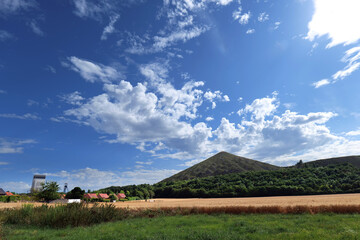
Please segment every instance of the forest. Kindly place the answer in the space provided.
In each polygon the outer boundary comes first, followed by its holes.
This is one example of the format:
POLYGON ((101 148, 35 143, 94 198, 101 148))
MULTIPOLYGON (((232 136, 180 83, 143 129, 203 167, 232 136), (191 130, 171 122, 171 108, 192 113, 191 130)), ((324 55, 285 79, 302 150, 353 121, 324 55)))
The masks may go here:
POLYGON ((321 194, 344 193, 351 193, 360 192, 360 169, 348 163, 321 167, 315 167, 300 163, 295 166, 273 171, 250 171, 242 173, 237 173, 199 178, 190 180, 162 182, 151 185, 147 184, 123 186, 124 187, 109 187, 100 191, 111 191, 115 193, 122 191, 134 197, 135 196, 142 199, 153 198, 208 198, 231 197, 279 196, 286 195, 300 195, 321 194))

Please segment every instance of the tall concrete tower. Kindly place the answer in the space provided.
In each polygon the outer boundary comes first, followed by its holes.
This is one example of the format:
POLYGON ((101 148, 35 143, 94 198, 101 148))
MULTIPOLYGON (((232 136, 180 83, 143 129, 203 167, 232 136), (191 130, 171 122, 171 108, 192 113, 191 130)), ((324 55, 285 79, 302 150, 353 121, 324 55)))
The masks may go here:
POLYGON ((31 192, 32 193, 38 192, 42 190, 42 184, 46 183, 45 182, 46 175, 34 175, 32 183, 31 192))

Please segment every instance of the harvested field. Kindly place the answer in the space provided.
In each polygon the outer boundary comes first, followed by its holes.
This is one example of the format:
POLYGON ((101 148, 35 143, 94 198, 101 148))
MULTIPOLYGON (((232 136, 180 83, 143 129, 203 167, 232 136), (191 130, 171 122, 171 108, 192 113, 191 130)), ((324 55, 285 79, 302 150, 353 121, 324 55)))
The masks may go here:
MULTIPOLYGON (((216 207, 239 206, 279 206, 283 207, 292 206, 319 206, 342 205, 360 205, 360 194, 336 194, 332 195, 319 195, 297 196, 288 196, 266 197, 236 198, 218 198, 200 199, 196 198, 186 199, 154 199, 146 201, 144 200, 121 202, 114 203, 116 207, 123 208, 151 208, 186 207, 216 207)), ((22 203, 0 203, 0 208, 14 208, 21 207, 22 203)), ((44 204, 42 203, 33 203, 35 207, 44 204)))

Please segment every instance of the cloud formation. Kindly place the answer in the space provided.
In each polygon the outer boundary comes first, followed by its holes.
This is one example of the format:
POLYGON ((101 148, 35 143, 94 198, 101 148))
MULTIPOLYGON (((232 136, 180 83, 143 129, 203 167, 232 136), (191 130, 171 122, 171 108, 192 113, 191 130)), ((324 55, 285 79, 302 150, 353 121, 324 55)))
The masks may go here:
POLYGON ((11 140, 4 138, 0 138, 0 154, 7 154, 22 153, 24 148, 23 146, 27 144, 35 144, 36 142, 36 141, 32 139, 22 140, 11 140))
POLYGON ((105 82, 107 83, 120 78, 122 77, 122 74, 112 67, 99 64, 72 56, 72 57, 67 58, 69 62, 63 62, 64 66, 68 67, 74 71, 79 73, 84 79, 90 82, 94 82, 98 81, 101 82, 105 82))
MULTIPOLYGON (((288 110, 279 113, 280 103, 277 92, 267 97, 256 99, 237 111, 239 119, 233 122, 223 117, 218 127, 213 129, 205 123, 211 121, 211 117, 206 118, 206 122, 199 121, 198 108, 206 101, 214 102, 216 99, 222 101, 229 101, 228 97, 219 91, 202 91, 203 82, 186 81, 181 88, 177 89, 168 81, 168 68, 166 63, 155 62, 139 66, 139 70, 146 80, 135 85, 123 80, 119 83, 104 83, 102 94, 75 103, 76 107, 65 111, 64 113, 66 117, 90 126, 100 133, 114 136, 112 140, 105 140, 112 143, 120 142, 135 145, 139 150, 151 153, 154 157, 190 160, 203 158, 219 151, 226 151, 261 160, 274 161, 288 160, 300 157, 305 160, 311 157, 309 153, 315 154, 314 149, 336 144, 339 149, 344 143, 349 144, 348 140, 332 133, 325 123, 338 115, 333 112, 313 112, 302 114, 288 110)), ((355 145, 355 141, 349 143, 355 145)))
POLYGON ((27 10, 33 8, 37 6, 37 2, 34 0, 0 0, 0 17, 4 17, 8 15, 15 14, 23 10, 27 10))
MULTIPOLYGON (((356 23, 360 22, 360 17, 358 10, 360 7, 360 2, 356 0, 347 0, 343 1, 337 0, 314 0, 315 10, 311 20, 308 25, 309 30, 305 39, 312 41, 325 35, 330 41, 327 45, 327 49, 339 45, 343 45, 345 46, 359 42, 360 38, 360 30, 356 23)), ((342 61, 347 64, 343 69, 338 71, 332 75, 332 82, 325 82, 325 80, 321 80, 313 84, 315 88, 317 88, 341 80, 350 75, 360 67, 360 47, 359 46, 348 49, 345 53, 342 61)))

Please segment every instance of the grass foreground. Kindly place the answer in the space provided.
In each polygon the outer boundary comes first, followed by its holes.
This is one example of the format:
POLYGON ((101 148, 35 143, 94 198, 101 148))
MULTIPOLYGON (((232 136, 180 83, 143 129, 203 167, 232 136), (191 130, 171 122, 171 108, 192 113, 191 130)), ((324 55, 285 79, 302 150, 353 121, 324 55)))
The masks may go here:
POLYGON ((140 218, 126 219, 121 221, 99 224, 86 227, 65 228, 59 229, 20 225, 4 224, 2 227, 3 239, 10 240, 20 239, 23 240, 32 239, 36 240, 45 239, 122 239, 217 239, 324 239, 360 239, 360 214, 354 214, 249 214, 235 215, 229 214, 197 215, 175 216, 161 216, 153 218, 140 218))

